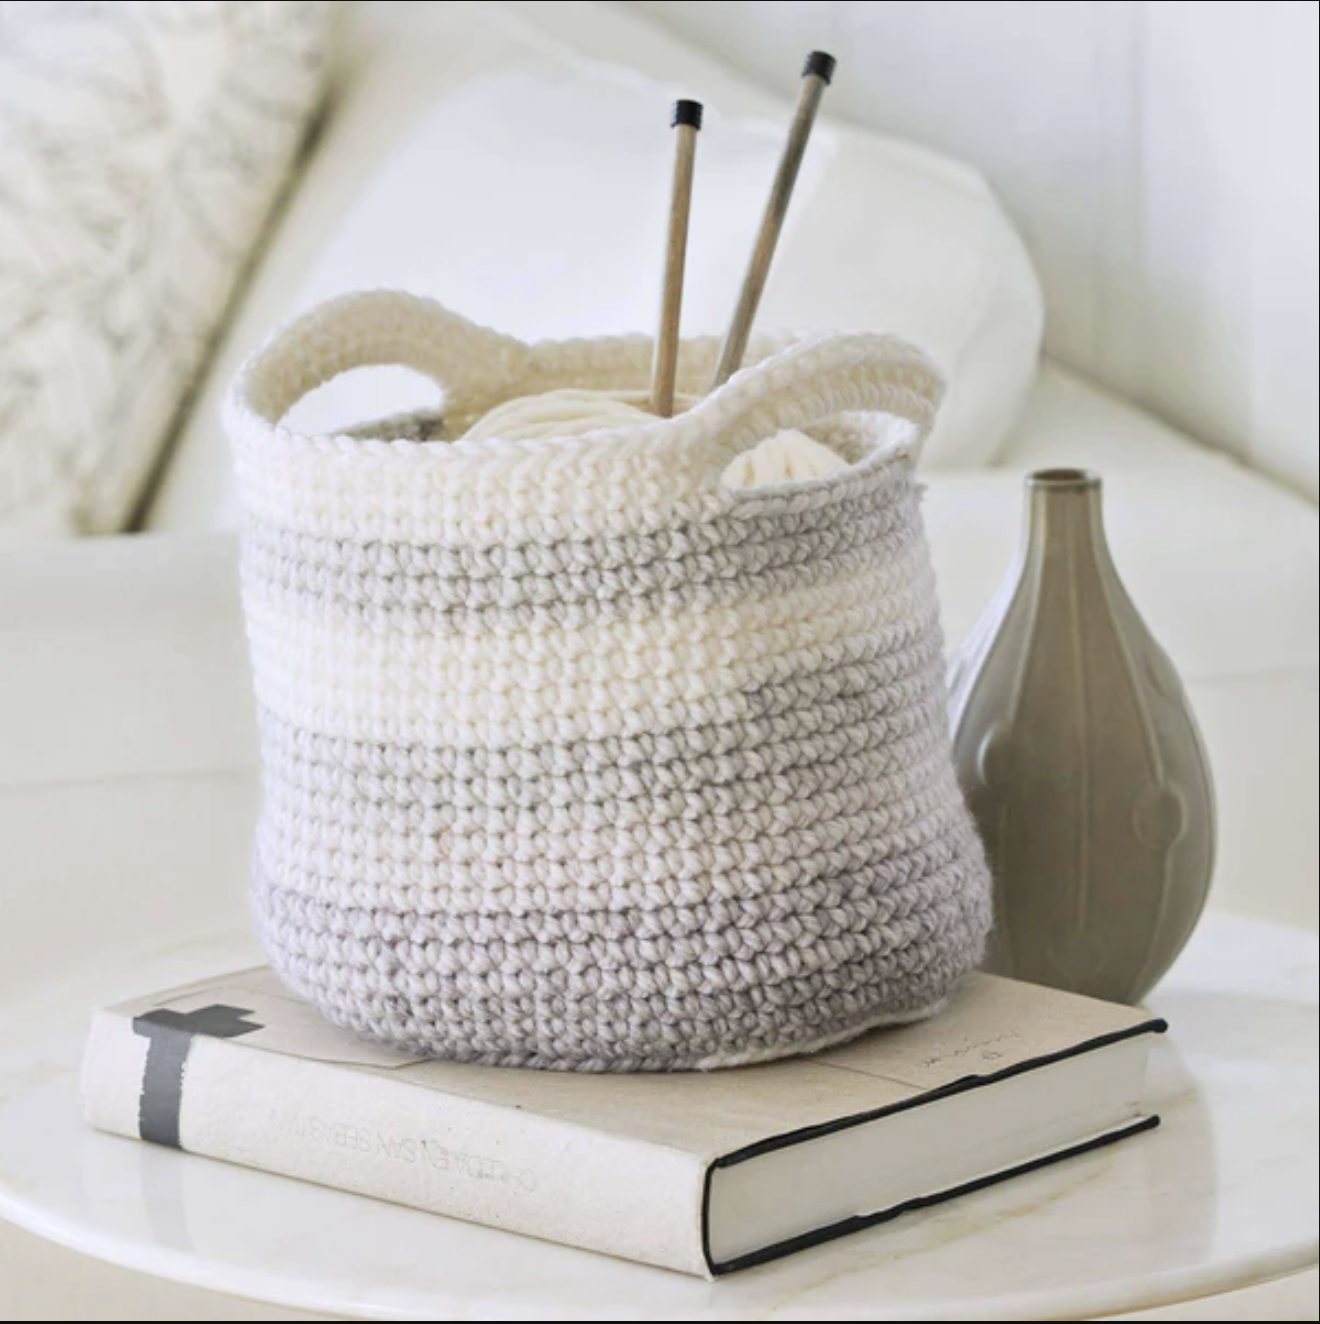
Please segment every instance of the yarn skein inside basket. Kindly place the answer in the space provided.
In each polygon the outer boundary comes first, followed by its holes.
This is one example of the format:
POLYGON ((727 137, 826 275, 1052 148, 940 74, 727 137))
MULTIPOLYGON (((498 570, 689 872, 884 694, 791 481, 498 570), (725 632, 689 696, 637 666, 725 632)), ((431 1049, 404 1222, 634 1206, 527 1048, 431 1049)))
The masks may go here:
POLYGON ((529 345, 469 323, 430 301, 376 291, 331 301, 277 332, 241 370, 226 409, 246 516, 242 587, 261 722, 264 802, 253 855, 252 906, 274 969, 335 1024, 417 1053, 472 1062, 589 1071, 702 1069, 799 1053, 936 1011, 980 956, 989 920, 989 872, 952 770, 937 602, 910 456, 932 424, 942 385, 923 353, 893 336, 853 335, 752 343, 748 368, 699 399, 719 349, 714 339, 684 344, 678 386, 688 408, 670 420, 627 409, 643 398, 652 345, 642 336, 529 345), (451 442, 298 435, 283 422, 298 399, 342 371, 372 363, 404 363, 442 385, 451 442), (569 408, 566 390, 614 396, 569 408))

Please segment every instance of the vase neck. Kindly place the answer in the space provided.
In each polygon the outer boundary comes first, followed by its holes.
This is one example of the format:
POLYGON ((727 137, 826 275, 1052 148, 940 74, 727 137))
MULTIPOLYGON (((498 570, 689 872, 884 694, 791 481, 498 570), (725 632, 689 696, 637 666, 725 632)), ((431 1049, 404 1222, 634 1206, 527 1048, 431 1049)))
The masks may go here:
POLYGON ((1034 472, 1026 478, 1027 506, 1023 551, 1026 562, 1042 569, 1051 564, 1077 568, 1088 562, 1104 568, 1110 564, 1103 522, 1101 479, 1095 472, 1077 469, 1048 469, 1034 472))

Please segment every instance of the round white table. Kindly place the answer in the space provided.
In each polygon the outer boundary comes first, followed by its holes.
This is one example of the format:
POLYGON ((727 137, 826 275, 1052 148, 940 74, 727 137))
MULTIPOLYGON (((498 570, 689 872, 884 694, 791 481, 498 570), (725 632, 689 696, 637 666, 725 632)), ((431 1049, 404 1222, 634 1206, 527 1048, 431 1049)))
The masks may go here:
POLYGON ((242 935, 116 959, 74 977, 67 970, 0 1015, 0 1216, 85 1253, 166 1278, 315 1312, 385 1319, 1003 1319, 1096 1317, 1215 1294, 1314 1266, 1317 1256, 1317 941, 1312 934, 1212 914, 1151 1002, 1172 1027, 1153 1053, 1149 1095, 1165 1124, 1157 1130, 779 1262, 711 1283, 318 1188, 91 1131, 79 1119, 76 1075, 89 1007, 253 961, 255 953, 242 935))

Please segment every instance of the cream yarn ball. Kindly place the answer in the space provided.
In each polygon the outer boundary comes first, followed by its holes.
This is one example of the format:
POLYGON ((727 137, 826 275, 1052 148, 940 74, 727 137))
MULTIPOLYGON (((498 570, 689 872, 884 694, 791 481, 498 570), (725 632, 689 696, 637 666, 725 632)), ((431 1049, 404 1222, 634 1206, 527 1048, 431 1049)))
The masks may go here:
MULTIPOLYGON (((493 408, 463 435, 466 441, 500 438, 519 441, 575 438, 620 427, 635 427, 656 421, 641 403, 647 398, 642 392, 617 393, 577 388, 562 388, 533 396, 518 397, 493 408)), ((797 429, 786 429, 764 439, 757 446, 735 457, 721 475, 722 486, 740 489, 821 478, 847 467, 845 459, 797 429)), ((696 402, 694 396, 682 396, 674 400, 679 414, 696 402)))

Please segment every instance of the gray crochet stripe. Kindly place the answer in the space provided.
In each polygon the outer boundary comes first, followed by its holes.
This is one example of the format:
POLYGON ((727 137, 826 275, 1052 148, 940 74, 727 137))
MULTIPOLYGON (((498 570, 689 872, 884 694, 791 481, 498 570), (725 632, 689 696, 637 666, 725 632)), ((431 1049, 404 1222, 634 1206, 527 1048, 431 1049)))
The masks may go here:
POLYGON ((675 572, 595 572, 561 577, 460 581, 329 572, 307 562, 264 562, 258 551, 244 560, 244 574, 266 585, 269 595, 311 621, 351 621, 373 629, 425 635, 477 621, 482 629, 535 629, 584 626, 602 618, 640 620, 692 608, 700 609, 760 597, 773 597, 864 572, 885 564, 872 548, 863 547, 739 578, 728 565, 705 569, 709 577, 683 583, 675 572))
POLYGON ((910 519, 919 506, 919 490, 900 466, 880 466, 852 480, 847 490, 833 489, 827 495, 812 489, 770 497, 745 493, 707 518, 670 523, 652 530, 579 538, 546 539, 538 529, 519 541, 478 548, 465 542, 414 544, 300 534, 251 516, 245 529, 245 546, 277 557, 321 566, 332 573, 364 571, 381 576, 432 576, 460 581, 491 579, 502 580, 611 571, 625 573, 659 567, 662 574, 679 573, 687 580, 701 572, 667 568, 686 564, 746 558, 732 573, 741 574, 809 560, 823 547, 832 553, 865 543, 874 545, 910 519))
POLYGON ((572 585, 574 575, 601 574, 627 576, 637 588, 728 575, 737 577, 803 563, 820 554, 832 556, 860 547, 870 546, 911 527, 919 504, 915 492, 900 502, 880 503, 878 492, 853 501, 846 511, 813 511, 723 515, 648 532, 485 547, 425 545, 322 537, 288 530, 254 517, 247 526, 247 548, 273 560, 318 566, 333 574, 365 573, 387 578, 401 577, 426 581, 454 601, 466 600, 473 584, 550 578, 572 585))
POLYGON ((398 906, 419 914, 445 910, 482 914, 654 909, 673 903, 696 904, 713 896, 752 897, 816 886, 821 878, 838 877, 875 867, 884 878, 903 870, 907 855, 933 847, 943 836, 964 826, 963 817, 948 805, 952 788, 947 782, 921 795, 919 803, 861 814, 814 829, 802 829, 770 841, 734 841, 712 850, 699 840, 639 854, 636 842, 643 834, 624 834, 612 842, 620 854, 584 856, 602 846, 599 837, 582 842, 583 855, 553 860, 522 850, 488 859, 465 852, 461 859, 410 859, 404 842, 396 856, 376 859, 371 850, 321 842, 314 830, 299 831, 275 814, 264 815, 255 851, 262 871, 287 890, 366 908, 398 906), (871 831, 871 840, 856 839, 858 831, 871 831))
POLYGON ((398 797, 385 801, 305 791, 274 776, 267 782, 271 802, 283 818, 313 827, 327 845, 349 835, 374 841, 381 860, 402 854, 411 860, 427 860, 433 850, 449 852, 441 834, 460 835, 473 850, 513 835, 552 860, 576 838, 594 833, 611 837, 630 832, 646 835, 655 849, 694 840, 713 846, 765 831, 781 832, 823 824, 911 799, 947 773, 947 748, 928 739, 903 765, 867 777, 839 776, 835 769, 808 769, 789 779, 760 779, 684 792, 642 793, 630 799, 613 801, 587 787, 588 795, 581 800, 508 805, 462 804, 425 793, 416 801, 398 797))
MULTIPOLYGON (((244 555, 244 574, 314 617, 320 604, 355 610, 361 619, 375 627, 421 633, 453 626, 457 617, 477 617, 488 625, 493 617, 517 626, 576 625, 610 614, 638 618, 681 609, 777 595, 863 572, 902 554, 919 536, 916 501, 904 512, 861 510, 849 525, 825 524, 813 532, 684 553, 664 560, 613 564, 617 551, 608 541, 570 544, 574 568, 556 564, 553 555, 539 571, 507 568, 504 574, 458 572, 418 567, 413 549, 401 544, 337 545, 333 558, 317 554, 326 549, 305 547, 308 542, 325 542, 268 529, 255 532, 244 555)), ((807 523, 807 516, 784 516, 776 524, 807 523)))
POLYGON ((538 994, 686 996, 776 989, 779 1006, 796 1002, 802 979, 885 952, 910 954, 913 964, 934 954, 923 940, 960 920, 963 903, 951 883, 962 867, 960 861, 943 874, 926 875, 906 905, 881 905, 861 892, 832 913, 821 907, 791 923, 756 923, 755 905, 740 906, 738 927, 713 922, 717 910, 727 917, 730 903, 686 909, 687 934, 655 931, 644 937, 624 927, 633 915, 601 912, 574 920, 571 937, 550 937, 564 925, 522 921, 523 936, 514 937, 509 926, 486 917, 487 934, 474 940, 457 932, 453 916, 437 917, 414 929, 400 926, 390 952, 394 973, 382 971, 375 961, 383 915, 359 911, 341 912, 320 902, 272 889, 266 900, 267 913, 285 935, 282 948, 289 957, 362 971, 361 984, 367 991, 383 995, 393 992, 399 979, 443 983, 454 1001, 478 1001, 501 994, 487 980, 492 969, 517 968, 542 980, 538 994))
POLYGON ((754 902, 722 900, 684 912, 692 939, 635 935, 636 915, 610 916, 607 928, 593 932, 594 915, 574 916, 570 932, 536 921, 521 940, 506 937, 504 920, 494 934, 466 943, 416 935, 411 917, 392 924, 389 915, 349 915, 258 887, 255 896, 263 937, 288 981, 341 1026, 424 1053, 486 1064, 600 1071, 689 1069, 731 1052, 770 1051, 835 1036, 882 1016, 899 1019, 935 1008, 980 948, 949 941, 950 934, 979 935, 989 923, 978 848, 972 837, 952 870, 926 875, 918 887, 938 899, 883 905, 856 891, 838 890, 833 914, 824 896, 788 930, 782 918, 757 915, 754 902), (361 936, 335 934, 328 926, 348 924, 361 936))
POLYGON ((907 774, 896 780, 885 802, 876 802, 886 788, 859 787, 786 806, 755 806, 729 812, 648 822, 620 814, 616 822, 599 809, 588 826, 542 825, 541 817, 528 811, 459 811, 450 827, 430 826, 424 820, 445 818, 443 811, 412 815, 374 807, 345 822, 310 814, 290 814, 276 801, 263 829, 263 842, 272 852, 298 854, 310 865, 321 859, 349 867, 361 881, 389 886, 405 882, 421 867, 430 871, 437 884, 457 889, 479 877, 474 896, 483 899, 501 884, 512 891, 540 883, 551 887, 570 880, 577 886, 613 887, 625 895, 633 884, 715 885, 722 879, 745 879, 751 892, 762 875, 778 890, 796 884, 833 858, 859 868, 887 849, 878 839, 920 826, 940 812, 950 790, 947 773, 914 789, 907 774), (621 862, 645 854, 648 863, 629 881, 619 881, 621 862))
MULTIPOLYGON (((887 777, 926 758, 943 713, 938 702, 903 717, 920 724, 912 734, 878 743, 865 728, 854 726, 815 741, 794 741, 769 748, 650 767, 604 767, 592 773, 569 765, 568 771, 527 776, 493 776, 468 769, 431 776, 383 770, 406 759, 406 752, 392 746, 378 746, 379 769, 349 767, 330 761, 312 761, 266 740, 267 785, 275 796, 290 793, 411 812, 434 808, 461 810, 475 808, 537 810, 606 808, 611 811, 647 813, 650 806, 664 817, 676 816, 689 806, 745 803, 780 804, 887 777)), ((555 758, 543 748, 540 756, 555 758)))
MULTIPOLYGON (((576 944, 589 935, 610 940, 699 938, 729 956, 749 940, 762 952, 801 946, 801 938, 812 933, 835 936, 847 931, 862 932, 909 917, 929 903, 929 890, 919 883, 938 876, 965 858, 970 828, 964 823, 929 842, 876 865, 837 877, 819 877, 812 889, 794 889, 743 897, 712 897, 688 905, 667 902, 654 908, 597 909, 587 913, 550 911, 482 913, 435 910, 403 913, 387 904, 336 904, 273 884, 258 866, 256 884, 272 917, 295 914, 304 933, 338 939, 373 934, 393 942, 479 945, 496 941, 519 943, 532 938, 550 944, 576 944)), ((557 967, 573 957, 561 951, 546 959, 557 967)))

